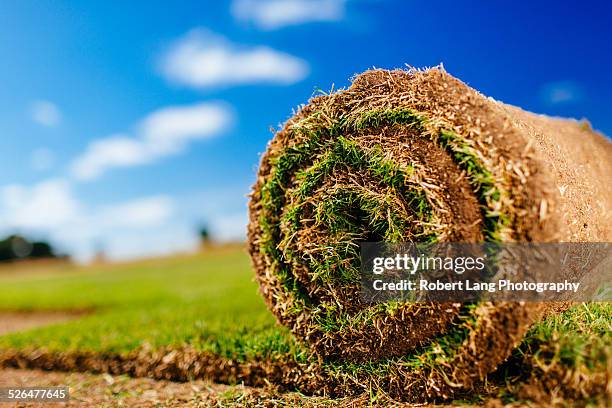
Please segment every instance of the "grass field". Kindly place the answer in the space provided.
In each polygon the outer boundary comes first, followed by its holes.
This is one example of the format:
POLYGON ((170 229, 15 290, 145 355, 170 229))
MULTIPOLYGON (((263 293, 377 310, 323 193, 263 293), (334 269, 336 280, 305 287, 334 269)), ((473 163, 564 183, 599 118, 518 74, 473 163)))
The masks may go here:
MULTIPOLYGON (((257 292, 246 251, 240 245, 201 252, 197 254, 120 264, 99 265, 86 267, 66 267, 66 271, 28 273, 27 269, 14 273, 0 273, 0 311, 73 310, 89 310, 89 314, 74 320, 0 337, 0 350, 23 350, 42 349, 52 352, 128 353, 146 347, 188 346, 229 360, 246 361, 288 357, 295 361, 307 362, 310 354, 295 342, 287 330, 277 325, 257 292)), ((534 326, 522 345, 513 356, 492 378, 499 384, 495 393, 510 399, 518 398, 518 385, 536 382, 543 390, 572 388, 570 397, 584 392, 597 393, 609 386, 612 336, 612 305, 602 303, 576 306, 561 315, 554 316, 534 326)))
POLYGON ((105 352, 129 352, 146 344, 153 347, 189 344, 200 350, 240 359, 272 353, 287 353, 295 345, 286 330, 277 326, 257 292, 246 253, 242 247, 229 247, 192 256, 185 256, 123 264, 73 268, 69 272, 58 274, 12 274, 0 277, 2 292, 0 299, 0 310, 92 310, 91 314, 77 320, 0 338, 0 348, 43 347, 50 350, 71 350, 105 352))

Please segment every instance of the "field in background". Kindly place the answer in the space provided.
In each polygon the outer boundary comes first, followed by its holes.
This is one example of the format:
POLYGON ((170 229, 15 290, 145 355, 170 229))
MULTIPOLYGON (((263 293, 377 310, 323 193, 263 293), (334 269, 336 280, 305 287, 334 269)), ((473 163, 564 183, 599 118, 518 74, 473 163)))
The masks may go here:
MULTIPOLYGON (((145 349, 188 346, 198 351, 227 360, 243 362, 268 360, 306 362, 308 358, 287 330, 277 325, 258 294, 246 250, 241 245, 206 250, 196 255, 185 255, 120 264, 103 264, 84 267, 68 265, 49 264, 48 271, 39 263, 30 272, 25 264, 7 274, 5 265, 0 270, 0 311, 77 311, 86 313, 66 322, 0 336, 0 350, 44 350, 48 352, 79 352, 123 354, 145 349)), ((569 399, 593 395, 601 398, 612 377, 611 359, 612 329, 612 304, 601 303, 587 305, 581 304, 562 314, 535 325, 522 345, 505 365, 490 378, 494 394, 510 400, 524 398, 535 399, 555 393, 569 399)))
POLYGON ((68 271, 43 273, 38 265, 35 273, 28 274, 25 269, 18 273, 0 274, 1 297, 0 310, 9 311, 91 311, 88 315, 78 319, 0 338, 0 348, 43 348, 53 351, 76 350, 81 351, 128 352, 146 345, 153 347, 188 344, 199 350, 208 351, 230 358, 245 358, 255 353, 285 352, 292 342, 286 331, 278 327, 257 292, 246 250, 241 246, 236 245, 197 254, 119 264, 98 265, 87 267, 67 266, 68 271))

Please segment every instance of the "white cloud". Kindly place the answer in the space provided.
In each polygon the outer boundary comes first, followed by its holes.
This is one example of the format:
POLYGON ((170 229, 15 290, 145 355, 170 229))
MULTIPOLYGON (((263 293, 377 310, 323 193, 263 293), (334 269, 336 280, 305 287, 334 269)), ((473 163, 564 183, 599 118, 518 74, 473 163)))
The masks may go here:
POLYGON ((583 99, 584 93, 582 86, 580 84, 573 81, 561 81, 557 82, 551 82, 546 84, 541 87, 540 94, 542 99, 546 104, 551 105, 567 104, 568 103, 577 102, 583 99))
POLYGON ((107 256, 113 259, 120 259, 155 255, 191 248, 177 236, 177 242, 173 241, 173 235, 162 235, 166 240, 166 247, 159 245, 159 234, 164 234, 164 230, 175 228, 171 220, 175 213, 175 202, 168 196, 160 195, 149 197, 139 198, 124 202, 98 207, 85 208, 75 218, 48 232, 53 240, 63 244, 78 260, 87 260, 94 256, 96 251, 103 249, 107 256))
POLYGON ((32 120, 39 124, 43 126, 50 127, 54 127, 60 124, 62 117, 61 113, 59 109, 56 105, 49 101, 43 100, 37 100, 39 101, 34 101, 31 105, 30 111, 32 120))
POLYGON ((245 240, 248 221, 248 215, 246 209, 240 212, 220 215, 211 220, 211 224, 210 227, 212 236, 215 240, 222 241, 240 241, 245 240))
POLYGON ((193 248, 197 242, 194 232, 189 239, 188 228, 177 226, 171 221, 176 211, 174 199, 163 195, 139 198, 124 202, 103 206, 87 206, 80 202, 72 186, 67 180, 51 179, 31 186, 15 185, 0 186, 0 231, 4 234, 18 232, 31 236, 45 236, 80 260, 86 260, 92 257, 100 242, 111 258, 125 258, 163 253, 193 248))
POLYGON ((71 168, 72 175, 79 180, 92 180, 99 177, 102 173, 111 168, 122 167, 129 167, 144 164, 150 161, 152 157, 145 145, 141 140, 133 139, 123 135, 113 135, 106 138, 93 141, 88 147, 86 151, 73 162, 71 168))
POLYGON ((246 21, 250 21, 260 28, 266 30, 273 30, 284 26, 301 24, 309 22, 322 21, 336 21, 342 19, 345 13, 345 0, 234 0, 231 7, 232 14, 237 20, 246 21))
POLYGON ((80 213, 80 205, 72 194, 70 186, 65 180, 53 179, 42 182, 32 187, 27 187, 19 185, 9 185, 0 187, 0 212, 2 221, 0 225, 5 228, 50 229, 58 227, 73 219, 80 213))
POLYGON ((111 229, 117 226, 130 227, 144 227, 157 226, 169 219, 173 212, 173 201, 168 197, 163 195, 136 199, 128 202, 106 207, 102 209, 99 218, 104 226, 111 229))
POLYGON ((190 141, 214 137, 226 130, 231 124, 233 115, 228 107, 219 103, 200 103, 195 105, 169 107, 153 112, 142 120, 137 128, 137 136, 133 138, 125 135, 114 135, 94 141, 88 146, 87 150, 72 163, 71 172, 76 179, 83 180, 92 180, 100 176, 107 170, 112 168, 137 166, 152 162, 166 156, 177 154, 185 150, 190 141))
POLYGON ((265 46, 249 47, 242 47, 231 43, 227 40, 202 29, 194 29, 176 43, 163 57, 161 63, 161 71, 170 80, 179 84, 200 88, 222 85, 230 85, 258 83, 292 84, 305 78, 309 71, 308 65, 305 61, 290 55, 265 46))
POLYGON ((30 156, 30 165, 33 170, 38 171, 46 171, 51 169, 55 164, 56 160, 54 152, 47 148, 40 148, 33 151, 30 156))
POLYGON ((163 155, 182 150, 186 144, 193 140, 208 138, 217 134, 228 127, 232 117, 227 107, 219 104, 202 104, 185 107, 171 107, 159 110, 151 114, 142 121, 140 130, 145 142, 153 153, 163 155))
POLYGON ((157 256, 170 255, 182 252, 194 252, 198 247, 199 241, 194 231, 190 226, 180 225, 174 225, 170 223, 165 223, 157 227, 147 229, 145 234, 141 231, 124 231, 120 233, 113 234, 109 239, 105 239, 101 248, 110 259, 117 260, 121 260, 157 256))
POLYGON ((15 232, 24 234, 29 237, 43 237, 78 260, 88 261, 101 249, 110 259, 124 259, 147 256, 155 256, 183 251, 192 251, 198 247, 197 220, 203 221, 210 231, 213 239, 217 241, 229 241, 244 240, 246 236, 247 215, 245 191, 248 191, 248 185, 236 185, 175 197, 164 195, 147 196, 107 205, 88 205, 80 199, 73 184, 66 180, 50 179, 31 186, 21 185, 0 186, 0 236, 15 232))

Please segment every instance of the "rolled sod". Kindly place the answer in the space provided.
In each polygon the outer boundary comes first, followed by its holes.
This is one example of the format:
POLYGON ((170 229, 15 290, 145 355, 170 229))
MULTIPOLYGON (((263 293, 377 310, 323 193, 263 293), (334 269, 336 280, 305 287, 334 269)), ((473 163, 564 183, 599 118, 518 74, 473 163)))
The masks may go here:
POLYGON ((513 303, 406 303, 364 304, 360 297, 359 242, 521 242, 612 241, 612 143, 592 129, 587 122, 536 115, 486 97, 439 68, 424 71, 372 70, 356 76, 348 89, 313 97, 276 133, 263 156, 250 202, 249 249, 262 294, 275 317, 318 355, 338 388, 376 387, 404 399, 448 397, 475 386, 507 358, 532 323, 543 316, 545 305, 513 303))

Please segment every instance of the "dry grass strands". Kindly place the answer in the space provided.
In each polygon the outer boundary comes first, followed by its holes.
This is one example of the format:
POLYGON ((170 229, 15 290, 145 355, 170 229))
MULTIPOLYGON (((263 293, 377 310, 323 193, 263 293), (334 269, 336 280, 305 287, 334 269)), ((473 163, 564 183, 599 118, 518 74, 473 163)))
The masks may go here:
POLYGON ((320 356, 335 393, 375 390, 406 400, 447 398, 471 388, 505 360, 533 322, 544 312, 542 306, 515 304, 403 304, 365 305, 360 300, 358 245, 359 241, 497 242, 610 241, 612 234, 612 187, 604 182, 612 171, 612 144, 583 123, 535 115, 487 98, 446 73, 441 67, 425 71, 373 70, 357 76, 349 89, 312 98, 275 136, 264 155, 250 201, 249 248, 262 293, 274 315, 320 356))

